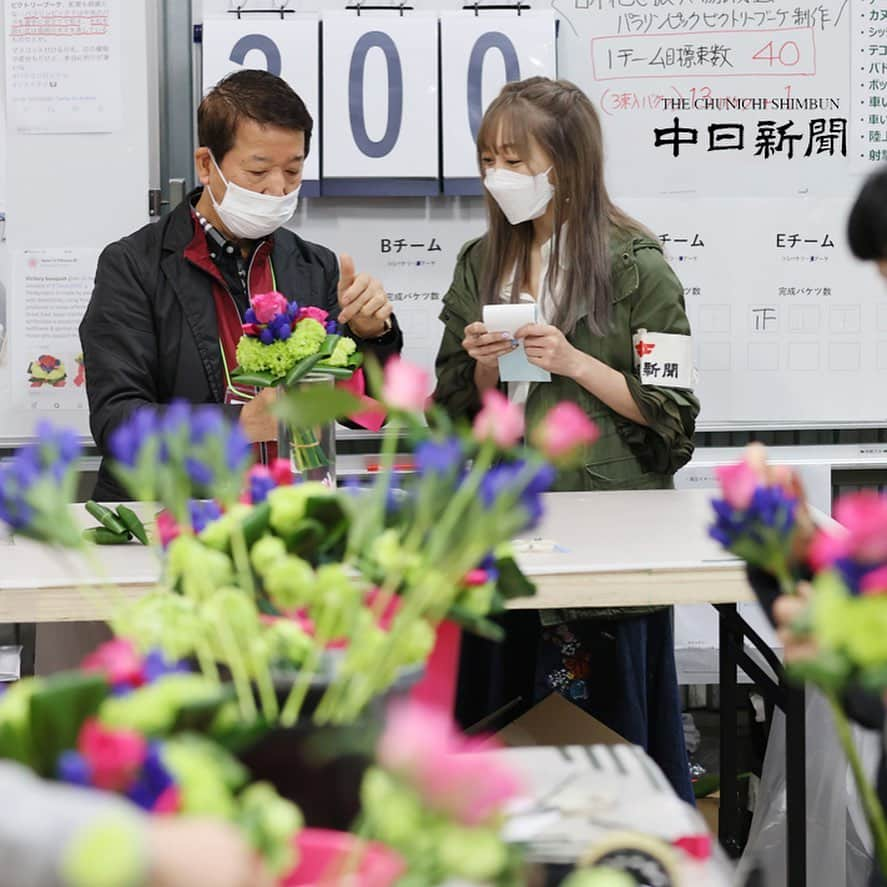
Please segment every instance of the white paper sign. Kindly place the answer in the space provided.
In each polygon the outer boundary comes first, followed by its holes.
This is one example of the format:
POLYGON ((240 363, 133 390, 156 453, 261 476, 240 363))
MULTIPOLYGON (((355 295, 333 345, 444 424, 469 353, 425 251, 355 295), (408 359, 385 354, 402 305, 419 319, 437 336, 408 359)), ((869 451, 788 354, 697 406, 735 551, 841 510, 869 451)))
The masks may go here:
POLYGON ((323 15, 324 193, 334 195, 429 195, 439 193, 438 32, 436 15, 413 12, 403 16, 367 15, 329 12, 323 15))
POLYGON ((480 194, 476 149, 476 136, 484 112, 506 82, 537 76, 556 77, 555 19, 552 10, 538 12, 476 15, 471 12, 446 12, 441 14, 442 95, 443 119, 443 166, 445 194, 480 194))
POLYGON ((637 331, 633 337, 635 364, 642 384, 660 387, 670 387, 692 389, 694 384, 692 337, 685 335, 658 333, 641 329, 637 331))
POLYGON ((13 397, 18 406, 39 411, 86 409, 85 375, 78 328, 92 293, 99 250, 89 249, 23 250, 15 256, 14 279, 15 302, 12 309, 11 324, 13 397))
POLYGON ((314 121, 314 133, 304 169, 301 195, 309 197, 319 194, 320 163, 319 66, 319 18, 300 14, 283 19, 267 16, 251 18, 247 15, 240 19, 231 16, 209 18, 204 22, 203 41, 203 88, 204 94, 225 76, 241 69, 265 70, 284 79, 304 102, 314 121))
POLYGON ((120 33, 121 0, 93 0, 88 4, 78 0, 32 0, 27 3, 5 0, 6 53, 6 94, 10 128, 21 133, 88 133, 117 131, 122 127, 123 120, 120 33))

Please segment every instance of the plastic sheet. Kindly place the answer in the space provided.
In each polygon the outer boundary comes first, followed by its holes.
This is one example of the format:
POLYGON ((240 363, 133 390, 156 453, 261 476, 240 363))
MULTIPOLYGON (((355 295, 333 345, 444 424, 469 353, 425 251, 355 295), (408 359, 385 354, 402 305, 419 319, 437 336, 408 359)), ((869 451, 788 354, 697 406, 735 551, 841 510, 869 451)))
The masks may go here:
MULTIPOLYGON (((838 742, 828 704, 820 694, 808 690, 806 708, 807 778, 807 887, 866 887, 872 865, 872 842, 850 771, 838 742)), ((774 715, 750 834, 745 853, 739 865, 737 884, 743 884, 752 868, 759 868, 763 887, 781 887, 786 884, 786 858, 787 832, 785 774, 785 718, 778 709, 774 715)), ((869 777, 874 779, 883 744, 881 734, 854 727, 854 739, 869 777)))

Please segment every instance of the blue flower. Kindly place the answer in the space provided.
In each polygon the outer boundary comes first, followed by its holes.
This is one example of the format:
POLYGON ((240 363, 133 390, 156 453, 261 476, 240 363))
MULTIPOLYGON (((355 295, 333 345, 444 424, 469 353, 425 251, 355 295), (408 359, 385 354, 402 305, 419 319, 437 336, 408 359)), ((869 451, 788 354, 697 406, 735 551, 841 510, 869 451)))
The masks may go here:
POLYGON ((195 533, 198 534, 204 530, 208 524, 216 520, 221 516, 222 512, 219 504, 212 500, 193 500, 189 502, 189 510, 192 527, 195 533))
POLYGON ((15 458, 0 465, 0 519, 16 532, 27 528, 34 516, 34 509, 27 502, 26 495, 30 482, 28 476, 22 477, 19 472, 19 466, 15 458))
POLYGON ((267 327, 262 329, 259 335, 259 338, 262 343, 266 345, 271 345, 274 341, 274 331, 267 327))
POLYGON ((446 476, 462 465, 463 451, 461 443, 458 438, 449 438, 443 441, 426 441, 419 444, 416 448, 414 454, 417 471, 422 476, 430 474, 446 476))
POLYGON ((193 409, 190 419, 190 439, 192 443, 199 444, 207 438, 223 432, 225 425, 223 413, 217 406, 203 405, 193 409))
POLYGON ((250 306, 244 313, 243 319, 245 324, 256 324, 258 321, 254 309, 250 306))
POLYGON ((291 321, 299 314, 300 307, 297 301, 292 301, 288 303, 287 315, 291 321))
POLYGON ((263 503, 267 498, 269 493, 276 488, 276 484, 273 478, 269 475, 257 475, 253 474, 249 479, 251 501, 254 506, 263 503))
POLYGON ((252 445, 239 425, 231 425, 228 429, 228 435, 225 450, 225 463, 229 471, 234 472, 244 469, 252 454, 252 445))
POLYGON ((196 486, 203 488, 209 487, 213 479, 213 473, 211 469, 194 457, 186 457, 185 462, 185 468, 189 478, 196 486))
POLYGON ((715 514, 715 522, 709 531, 710 536, 727 549, 731 549, 738 543, 762 547, 774 544, 774 540, 787 539, 793 530, 795 523, 796 500, 779 487, 757 487, 748 508, 741 510, 735 509, 724 500, 713 500, 712 504, 715 514))
POLYGON ((123 465, 134 468, 143 445, 158 431, 158 421, 156 412, 151 406, 139 407, 128 419, 111 433, 109 440, 109 449, 114 459, 123 465))
POLYGON ((170 674, 183 673, 188 673, 192 670, 186 661, 171 662, 167 661, 161 650, 151 650, 145 657, 143 666, 145 681, 150 684, 160 678, 170 674))
POLYGON ((544 464, 526 481, 523 490, 514 490, 527 465, 521 460, 496 466, 488 471, 481 482, 479 490, 481 500, 486 508, 491 508, 504 495, 518 493, 520 503, 527 514, 527 522, 522 529, 531 529, 537 524, 543 513, 541 494, 547 491, 555 479, 556 473, 551 466, 544 464))
POLYGON ((289 323, 283 322, 277 330, 277 336, 280 340, 284 341, 289 339, 292 334, 292 329, 289 323))
POLYGON ((326 331, 328 335, 338 335, 340 332, 340 326, 338 322, 334 320, 328 320, 325 326, 326 331))
POLYGON ((127 793, 127 797, 144 810, 151 811, 162 794, 174 784, 174 779, 166 767, 162 759, 162 748, 159 743, 150 743, 148 749, 147 754, 141 770, 135 782, 127 793))
POLYGON ((68 750, 61 753, 57 762, 57 775, 60 780, 67 783, 80 786, 91 786, 92 782, 91 768, 86 760, 78 751, 68 750))

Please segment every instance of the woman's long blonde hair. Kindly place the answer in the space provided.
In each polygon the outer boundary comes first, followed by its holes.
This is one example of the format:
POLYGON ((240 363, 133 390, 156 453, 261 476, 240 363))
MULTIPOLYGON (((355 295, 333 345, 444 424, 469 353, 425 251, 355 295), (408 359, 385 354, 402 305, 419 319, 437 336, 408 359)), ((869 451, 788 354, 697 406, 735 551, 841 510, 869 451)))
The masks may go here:
MULTIPOLYGON (((603 171, 603 141, 599 118, 590 100, 577 86, 567 81, 538 77, 507 84, 485 113, 477 138, 478 164, 484 176, 482 156, 507 147, 526 158, 533 140, 552 158, 555 179, 553 239, 546 280, 547 291, 559 293, 551 323, 569 334, 584 315, 593 333, 604 334, 610 326, 611 278, 610 233, 613 226, 648 236, 654 236, 611 202, 605 186, 603 171), (560 268, 561 257, 566 256, 565 268, 560 268)), ((481 283, 485 304, 496 303, 507 275, 516 269, 511 297, 514 302, 529 278, 533 228, 531 221, 512 226, 490 194, 485 191, 489 223, 487 257, 481 283)))

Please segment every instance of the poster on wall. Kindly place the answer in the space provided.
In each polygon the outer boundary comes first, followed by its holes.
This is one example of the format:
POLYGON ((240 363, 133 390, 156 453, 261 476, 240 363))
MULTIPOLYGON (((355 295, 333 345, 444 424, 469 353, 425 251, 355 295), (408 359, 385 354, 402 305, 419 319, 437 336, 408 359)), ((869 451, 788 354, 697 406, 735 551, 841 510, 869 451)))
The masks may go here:
POLYGON ((608 159, 607 174, 611 193, 620 196, 776 197, 803 194, 838 196, 847 191, 850 167, 887 158, 886 151, 871 156, 868 129, 887 131, 879 117, 871 128, 868 121, 880 112, 879 78, 887 91, 887 57, 881 62, 881 49, 887 50, 887 28, 877 37, 869 19, 879 5, 855 0, 823 0, 817 4, 759 3, 731 0, 713 5, 693 0, 679 5, 605 0, 577 0, 562 20, 559 59, 560 75, 579 84, 600 110, 608 159))
POLYGON ((118 131, 123 123, 121 36, 121 0, 92 0, 87 4, 77 0, 31 0, 27 3, 5 0, 6 48, 6 97, 10 128, 20 133, 93 133, 118 131))
POLYGON ((94 249, 32 249, 18 252, 14 257, 14 289, 17 298, 10 317, 11 336, 10 369, 13 402, 17 407, 35 411, 86 410, 85 370, 78 332, 78 328, 91 296, 99 251, 94 249))
POLYGON ((301 98, 314 121, 314 138, 305 163, 300 194, 305 197, 318 197, 320 176, 319 17, 299 14, 282 19, 268 16, 235 18, 211 17, 204 22, 202 43, 203 57, 203 94, 225 76, 241 69, 258 69, 267 71, 284 79, 301 98))

